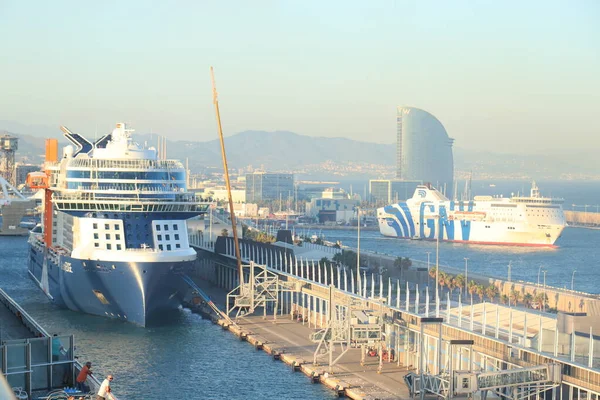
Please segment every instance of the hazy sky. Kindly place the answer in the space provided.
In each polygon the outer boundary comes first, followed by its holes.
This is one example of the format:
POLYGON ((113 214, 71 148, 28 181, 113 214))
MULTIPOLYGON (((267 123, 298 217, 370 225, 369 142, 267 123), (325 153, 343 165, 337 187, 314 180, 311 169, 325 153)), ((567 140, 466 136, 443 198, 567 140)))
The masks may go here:
POLYGON ((460 147, 502 151, 579 151, 600 148, 600 1, 586 1, 282 1, 34 1, 0 0, 0 120, 12 120, 27 124, 65 125, 87 135, 107 132, 117 120, 129 122, 140 132, 156 131, 175 139, 207 140, 217 138, 208 67, 215 67, 225 134, 248 130, 288 130, 312 136, 339 136, 385 143, 395 142, 395 106, 404 104, 422 108, 437 116, 460 147))

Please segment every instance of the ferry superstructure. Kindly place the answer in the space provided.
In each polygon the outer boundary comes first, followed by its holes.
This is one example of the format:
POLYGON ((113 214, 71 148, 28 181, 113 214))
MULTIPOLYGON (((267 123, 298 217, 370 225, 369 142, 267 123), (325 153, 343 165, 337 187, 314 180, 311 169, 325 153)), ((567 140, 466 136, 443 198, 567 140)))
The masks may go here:
POLYGON ((45 189, 45 205, 43 226, 33 230, 30 236, 30 276, 54 302, 73 310, 132 322, 142 326, 155 316, 178 307, 185 293, 185 284, 179 274, 190 269, 196 258, 196 251, 189 246, 186 220, 206 212, 209 204, 198 200, 186 187, 186 171, 179 161, 161 159, 156 149, 136 144, 125 124, 119 122, 113 132, 93 143, 63 127, 66 137, 75 145, 64 148, 62 159, 57 160, 57 142, 47 153, 46 173, 42 176, 30 176, 31 186, 45 189))
POLYGON ((421 185, 417 187, 412 198, 407 201, 377 209, 378 222, 381 234, 385 236, 402 238, 436 240, 439 234, 439 240, 475 244, 481 244, 553 247, 566 225, 562 205, 563 199, 542 197, 534 181, 529 196, 513 196, 509 198, 486 196, 475 196, 471 201, 451 201, 440 192, 429 185, 421 185))

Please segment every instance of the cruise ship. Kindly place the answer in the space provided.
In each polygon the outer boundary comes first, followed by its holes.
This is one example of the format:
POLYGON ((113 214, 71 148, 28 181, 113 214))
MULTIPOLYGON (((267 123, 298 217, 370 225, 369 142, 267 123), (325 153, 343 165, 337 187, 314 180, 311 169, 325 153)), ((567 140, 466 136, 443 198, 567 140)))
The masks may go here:
POLYGON ((381 234, 390 237, 447 241, 474 244, 553 247, 566 225, 562 206, 563 200, 541 196, 537 185, 533 182, 529 196, 513 196, 509 198, 486 196, 476 196, 470 201, 451 201, 430 185, 421 185, 417 187, 412 198, 406 201, 377 209, 377 216, 381 234))
POLYGON ((47 140, 45 173, 31 173, 27 180, 31 187, 44 190, 43 223, 30 233, 29 275, 53 302, 73 310, 127 321, 143 326, 155 317, 177 308, 186 292, 185 283, 180 275, 191 268, 196 259, 196 252, 188 243, 187 219, 205 213, 209 205, 188 192, 186 186, 186 171, 180 161, 168 160, 154 148, 134 142, 131 136, 133 131, 120 122, 113 131, 93 143, 61 126, 67 138, 73 145, 66 146, 59 161, 57 140, 47 140))

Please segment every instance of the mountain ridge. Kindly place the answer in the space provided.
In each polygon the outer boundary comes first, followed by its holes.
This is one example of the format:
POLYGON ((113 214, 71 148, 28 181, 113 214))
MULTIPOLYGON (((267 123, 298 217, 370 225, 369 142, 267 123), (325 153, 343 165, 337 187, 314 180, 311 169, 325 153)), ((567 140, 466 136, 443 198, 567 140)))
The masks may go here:
MULTIPOLYGON (((387 175, 392 174, 396 160, 396 143, 382 144, 356 140, 343 137, 313 137, 285 130, 269 131, 247 130, 225 137, 229 167, 238 169, 251 165, 255 168, 273 171, 301 171, 309 167, 317 171, 323 163, 329 162, 340 167, 347 165, 376 165, 385 166, 387 175)), ((592 157, 586 157, 584 153, 577 162, 570 161, 565 155, 533 155, 503 154, 485 150, 472 150, 454 147, 455 173, 459 175, 471 172, 476 176, 503 176, 507 177, 528 176, 539 178, 572 179, 574 175, 584 178, 600 179, 600 174, 592 157)), ((0 121, 0 134, 4 131, 20 139, 17 158, 34 163, 42 162, 45 144, 42 137, 50 137, 59 138, 61 147, 67 143, 58 128, 54 129, 44 125, 27 125, 0 121), (14 129, 23 129, 19 133, 14 129)), ((221 169, 222 165, 219 140, 200 141, 167 139, 167 157, 184 161, 188 158, 191 171, 200 171, 209 168, 221 169)), ((156 146, 158 134, 141 133, 133 135, 136 141, 156 146)), ((373 178, 381 177, 382 173, 366 172, 373 178)))

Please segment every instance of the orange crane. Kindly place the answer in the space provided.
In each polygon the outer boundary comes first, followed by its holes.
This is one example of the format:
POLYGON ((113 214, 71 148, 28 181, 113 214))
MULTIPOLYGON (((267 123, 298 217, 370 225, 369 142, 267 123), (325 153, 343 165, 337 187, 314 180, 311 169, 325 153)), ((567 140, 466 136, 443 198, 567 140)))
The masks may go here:
MULTIPOLYGON (((51 247, 52 243, 53 204, 52 203, 52 192, 50 188, 50 179, 51 171, 46 167, 43 172, 37 172, 29 173, 27 177, 27 186, 33 189, 44 189, 44 205, 43 220, 44 242, 47 247, 51 247)), ((46 151, 45 156, 46 164, 52 162, 58 162, 58 139, 46 139, 46 151)))

